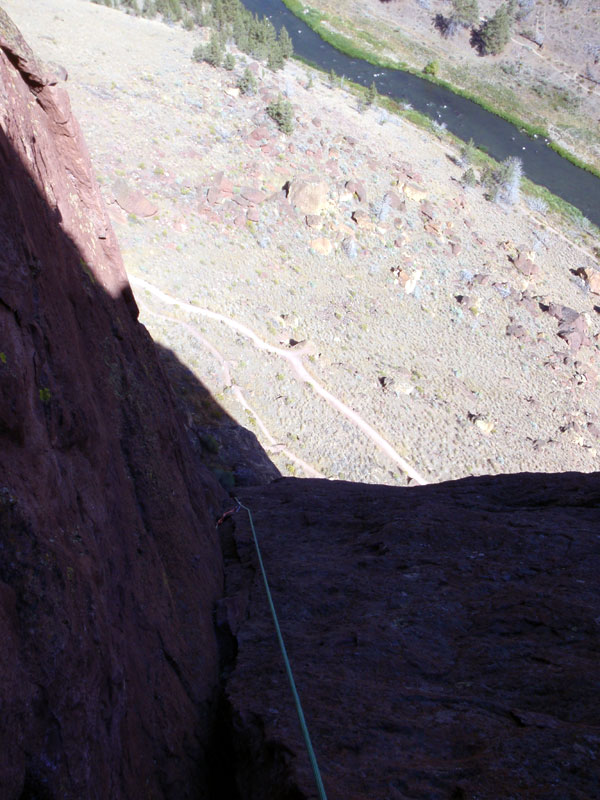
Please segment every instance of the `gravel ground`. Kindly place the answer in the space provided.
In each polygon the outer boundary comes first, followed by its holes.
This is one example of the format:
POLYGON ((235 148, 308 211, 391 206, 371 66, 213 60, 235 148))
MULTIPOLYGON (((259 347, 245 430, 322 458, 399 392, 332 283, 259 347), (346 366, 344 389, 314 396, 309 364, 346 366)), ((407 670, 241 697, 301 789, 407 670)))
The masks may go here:
MULTIPOLYGON (((342 90, 332 90, 316 75, 308 91, 306 68, 293 63, 275 75, 257 66, 260 92, 253 97, 236 96, 238 65, 234 74, 190 61, 198 35, 80 0, 1 1, 38 55, 69 70, 67 89, 86 138, 130 275, 147 281, 170 296, 248 326, 261 339, 279 349, 307 339, 312 345, 302 362, 317 381, 377 430, 429 482, 499 472, 596 470, 600 407, 598 396, 600 301, 574 272, 598 265, 592 256, 521 205, 506 210, 485 200, 479 189, 463 190, 458 181, 462 172, 444 143, 401 120, 383 122, 379 109, 358 114, 355 100, 342 90), (318 178, 327 183, 327 206, 308 225, 303 213, 295 213, 280 189, 303 176, 318 178), (582 312, 588 339, 579 350, 557 336, 558 320, 543 310, 552 302, 582 312), (279 134, 263 110, 277 91, 287 91, 296 112, 296 130, 289 138, 279 134), (123 211, 115 202, 120 180, 158 207, 154 217, 123 211), (233 191, 213 204, 206 197, 219 171, 233 184, 233 191), (387 191, 394 191, 403 205, 379 221, 373 213, 387 191), (537 274, 524 276, 508 257, 528 252, 537 274), (363 181, 368 197, 362 204, 345 186, 350 179, 363 181), (262 191, 267 199, 253 206, 243 199, 244 187, 262 191), (346 256, 342 241, 356 242, 356 258, 346 256), (408 294, 402 280, 419 275, 414 291, 408 294), (364 228, 352 221, 353 211, 366 211, 364 228), (418 197, 403 185, 419 188, 426 205, 418 197)), ((406 484, 406 475, 372 440, 298 378, 284 358, 262 350, 223 323, 162 303, 141 288, 135 288, 142 320, 159 344, 173 351, 231 417, 255 432, 282 473, 304 475, 296 456, 324 475, 366 482, 406 484), (235 386, 253 410, 242 407, 235 386)))

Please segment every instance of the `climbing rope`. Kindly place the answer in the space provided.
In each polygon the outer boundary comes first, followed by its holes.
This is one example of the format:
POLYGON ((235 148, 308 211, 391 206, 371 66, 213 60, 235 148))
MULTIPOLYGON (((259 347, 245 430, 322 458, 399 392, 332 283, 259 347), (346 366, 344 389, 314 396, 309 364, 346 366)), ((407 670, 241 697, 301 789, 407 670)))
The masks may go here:
POLYGON ((316 755, 313 747, 296 685, 280 627, 260 549, 251 511, 238 498, 234 498, 237 503, 237 507, 224 513, 217 523, 217 526, 230 516, 243 508, 247 512, 268 601, 285 667, 286 672, 291 689, 302 732, 316 783, 320 800, 327 800, 326 794, 317 761, 316 755))

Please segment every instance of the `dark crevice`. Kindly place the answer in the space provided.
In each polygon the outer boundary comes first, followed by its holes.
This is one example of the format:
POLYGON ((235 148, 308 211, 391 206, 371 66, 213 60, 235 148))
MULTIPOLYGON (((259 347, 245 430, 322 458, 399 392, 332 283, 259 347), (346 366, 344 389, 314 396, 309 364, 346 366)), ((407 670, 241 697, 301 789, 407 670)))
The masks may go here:
POLYGON ((235 669, 238 651, 237 639, 232 630, 227 611, 227 599, 247 595, 254 576, 252 565, 242 563, 237 550, 234 534, 234 521, 228 520, 219 527, 225 572, 225 593, 215 613, 215 629, 219 650, 220 686, 215 706, 215 718, 209 755, 210 770, 209 783, 211 796, 220 800, 305 800, 306 796, 298 787, 293 776, 294 754, 281 744, 267 739, 262 718, 256 714, 250 719, 243 719, 231 703, 227 688, 229 678, 235 669))

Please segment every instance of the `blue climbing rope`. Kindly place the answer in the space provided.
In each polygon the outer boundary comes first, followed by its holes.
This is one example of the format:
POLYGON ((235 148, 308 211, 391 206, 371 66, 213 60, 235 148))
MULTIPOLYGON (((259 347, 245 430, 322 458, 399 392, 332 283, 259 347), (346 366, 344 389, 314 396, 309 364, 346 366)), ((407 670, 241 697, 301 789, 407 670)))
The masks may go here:
POLYGON ((311 740, 298 692, 296 686, 287 652, 280 627, 260 549, 251 511, 248 507, 242 504, 239 499, 235 498, 239 508, 243 509, 247 512, 261 571, 272 616, 287 675, 293 696, 304 739, 317 787, 320 800, 328 800, 319 769, 315 752, 311 740))

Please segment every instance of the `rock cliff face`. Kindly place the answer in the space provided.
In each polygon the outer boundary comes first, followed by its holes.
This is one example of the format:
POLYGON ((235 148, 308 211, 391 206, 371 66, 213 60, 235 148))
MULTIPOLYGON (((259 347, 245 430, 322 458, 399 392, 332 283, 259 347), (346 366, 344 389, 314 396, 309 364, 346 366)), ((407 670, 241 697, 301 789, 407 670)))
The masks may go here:
POLYGON ((0 8, 0 642, 0 797, 5 798, 139 798, 207 796, 207 740, 219 664, 211 614, 222 583, 221 558, 213 522, 221 491, 194 460, 149 335, 136 320, 137 311, 78 126, 72 116, 66 92, 50 82, 7 16, 0 8))
MULTIPOLYGON (((226 568, 213 522, 226 497, 195 458, 151 339, 137 320, 137 310, 66 93, 51 82, 0 8, 0 711, 0 797, 4 800, 214 798, 218 800, 298 800, 317 797, 287 685, 244 511, 228 516, 219 528, 226 568)), ((586 798, 599 797, 600 703, 596 680, 600 633, 598 513, 600 482, 595 474, 501 476, 407 489, 322 481, 284 479, 239 491, 254 514, 269 577, 330 800, 586 798)), ((170 374, 179 369, 169 352, 162 354, 170 374)), ((271 475, 259 460, 255 474, 271 475)))
MULTIPOLYGON (((600 696, 597 689, 597 661, 600 648, 599 533, 600 482, 597 475, 560 474, 483 477, 411 489, 285 478, 265 487, 242 490, 241 497, 252 511, 281 624, 319 761, 329 800, 405 799, 444 800, 507 800, 514 798, 590 798, 600 796, 600 696)), ((251 798, 311 798, 317 796, 273 629, 245 511, 230 517, 227 576, 228 598, 221 605, 220 621, 237 635, 238 652, 227 690, 242 785, 251 787, 251 798), (252 768, 260 761, 263 775, 252 768)))

